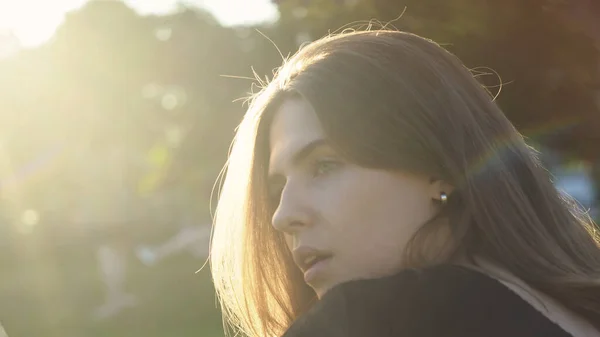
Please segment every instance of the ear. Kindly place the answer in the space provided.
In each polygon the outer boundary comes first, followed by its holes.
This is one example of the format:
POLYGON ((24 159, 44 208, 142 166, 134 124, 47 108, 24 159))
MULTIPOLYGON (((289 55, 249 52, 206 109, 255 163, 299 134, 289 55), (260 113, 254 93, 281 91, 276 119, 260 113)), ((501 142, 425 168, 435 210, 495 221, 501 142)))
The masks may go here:
POLYGON ((442 193, 444 193, 449 197, 453 191, 454 190, 454 186, 442 180, 441 180, 433 178, 431 180, 430 188, 431 194, 431 198, 437 201, 441 201, 441 197, 442 193))

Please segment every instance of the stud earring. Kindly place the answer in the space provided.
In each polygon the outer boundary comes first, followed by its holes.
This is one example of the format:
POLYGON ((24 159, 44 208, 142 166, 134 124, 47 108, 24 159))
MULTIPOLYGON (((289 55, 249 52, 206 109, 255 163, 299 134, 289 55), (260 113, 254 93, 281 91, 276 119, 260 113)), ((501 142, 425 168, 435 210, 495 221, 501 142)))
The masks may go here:
POLYGON ((441 204, 444 205, 447 203, 448 199, 448 197, 446 193, 445 192, 441 192, 440 196, 441 204))

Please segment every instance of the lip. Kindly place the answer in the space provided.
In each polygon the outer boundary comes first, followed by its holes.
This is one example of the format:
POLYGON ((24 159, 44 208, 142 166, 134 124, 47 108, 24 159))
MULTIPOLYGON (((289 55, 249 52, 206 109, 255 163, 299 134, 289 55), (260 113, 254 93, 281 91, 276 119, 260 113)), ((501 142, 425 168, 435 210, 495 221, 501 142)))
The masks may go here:
POLYGON ((315 263, 304 272, 304 281, 308 284, 314 285, 315 282, 328 266, 328 265, 332 258, 332 256, 328 256, 320 260, 316 263, 315 263))
POLYGON ((293 259, 296 264, 305 274, 311 269, 322 262, 331 258, 332 254, 331 252, 307 246, 300 246, 293 250, 293 259), (307 258, 313 257, 324 258, 326 259, 313 264, 306 264, 305 262, 307 258))

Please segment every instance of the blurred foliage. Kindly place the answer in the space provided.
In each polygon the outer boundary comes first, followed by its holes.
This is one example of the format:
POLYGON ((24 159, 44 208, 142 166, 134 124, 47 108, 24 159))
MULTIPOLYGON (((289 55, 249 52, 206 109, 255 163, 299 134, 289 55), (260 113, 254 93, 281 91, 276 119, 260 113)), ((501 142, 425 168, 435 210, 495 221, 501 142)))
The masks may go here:
POLYGON ((150 304, 107 325, 89 323, 89 311, 102 296, 94 254, 97 245, 108 242, 122 246, 130 254, 136 244, 160 240, 176 231, 181 222, 191 217, 200 223, 210 222, 209 200, 214 182, 226 158, 228 148, 245 107, 234 100, 248 95, 254 72, 269 75, 283 61, 274 43, 286 57, 302 44, 345 28, 380 28, 371 19, 434 39, 459 56, 494 94, 499 91, 499 73, 503 87, 497 101, 512 121, 533 142, 591 163, 600 180, 598 157, 600 114, 599 4, 588 0, 516 0, 496 1, 458 0, 279 0, 280 20, 275 24, 252 27, 222 27, 208 13, 182 6, 178 13, 166 16, 139 16, 120 1, 94 1, 68 15, 51 42, 0 61, 0 171, 2 222, 0 238, 2 275, 9 275, 0 290, 0 303, 20 303, 16 308, 0 307, 3 323, 11 336, 162 336, 220 335, 220 324, 207 272, 195 278, 196 261, 181 260, 166 262, 151 271, 132 259, 131 286, 150 304), (39 224, 26 236, 22 216, 29 209, 39 214, 39 224))

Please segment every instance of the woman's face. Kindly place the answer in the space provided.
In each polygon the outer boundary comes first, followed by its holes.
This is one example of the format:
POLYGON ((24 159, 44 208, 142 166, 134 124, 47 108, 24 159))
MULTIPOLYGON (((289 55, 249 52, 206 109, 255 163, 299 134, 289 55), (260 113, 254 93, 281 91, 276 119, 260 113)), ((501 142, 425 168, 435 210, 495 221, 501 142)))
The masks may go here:
POLYGON ((270 131, 269 187, 276 210, 271 221, 274 227, 285 234, 287 245, 294 256, 295 262, 304 273, 305 280, 316 292, 319 297, 338 283, 354 279, 383 277, 400 271, 403 248, 418 228, 434 216, 438 208, 433 199, 439 199, 442 185, 425 176, 365 168, 342 160, 329 145, 320 123, 312 107, 303 99, 293 98, 284 102, 276 112, 270 131))

